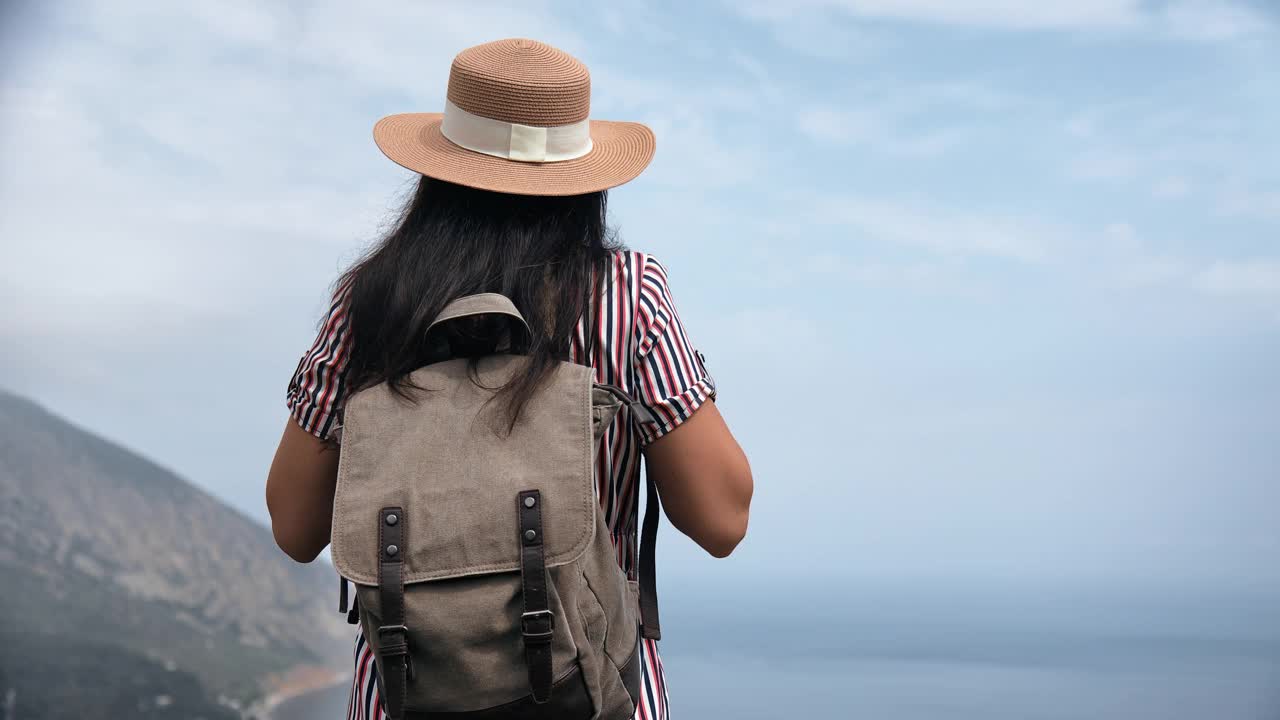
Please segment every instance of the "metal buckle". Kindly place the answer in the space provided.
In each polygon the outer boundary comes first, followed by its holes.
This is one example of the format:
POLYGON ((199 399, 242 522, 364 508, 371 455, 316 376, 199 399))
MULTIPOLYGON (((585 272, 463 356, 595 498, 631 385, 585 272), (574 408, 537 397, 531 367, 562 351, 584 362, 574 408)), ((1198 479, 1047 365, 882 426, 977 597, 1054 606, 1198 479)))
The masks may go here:
POLYGON ((379 638, 379 642, 380 650, 384 650, 387 644, 385 638, 387 634, 395 633, 400 636, 394 640, 399 647, 391 652, 395 654, 398 649, 400 655, 407 652, 407 627, 402 624, 400 625, 380 626, 377 630, 379 638))
POLYGON ((554 632, 554 614, 550 609, 524 612, 521 617, 521 631, 523 638, 527 641, 532 640, 543 640, 551 638, 554 632), (529 623, 533 618, 547 617, 547 630, 544 632, 533 632, 530 630, 529 623))
POLYGON ((415 671, 411 655, 408 648, 407 629, 406 625, 393 625, 389 626, 380 626, 377 630, 379 638, 379 652, 385 656, 403 656, 405 659, 407 676, 411 681, 415 676, 415 671), (399 635, 393 646, 389 649, 384 638, 388 633, 395 633, 399 635))

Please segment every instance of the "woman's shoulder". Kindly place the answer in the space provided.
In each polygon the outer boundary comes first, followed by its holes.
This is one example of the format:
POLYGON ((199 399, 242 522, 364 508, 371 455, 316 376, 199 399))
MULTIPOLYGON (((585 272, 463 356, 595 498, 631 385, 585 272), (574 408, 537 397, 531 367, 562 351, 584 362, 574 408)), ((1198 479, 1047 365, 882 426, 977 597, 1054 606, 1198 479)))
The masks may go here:
POLYGON ((651 253, 643 251, 627 249, 621 249, 612 252, 612 278, 614 282, 622 284, 636 291, 633 295, 640 294, 649 294, 655 292, 666 293, 667 271, 665 264, 651 253))

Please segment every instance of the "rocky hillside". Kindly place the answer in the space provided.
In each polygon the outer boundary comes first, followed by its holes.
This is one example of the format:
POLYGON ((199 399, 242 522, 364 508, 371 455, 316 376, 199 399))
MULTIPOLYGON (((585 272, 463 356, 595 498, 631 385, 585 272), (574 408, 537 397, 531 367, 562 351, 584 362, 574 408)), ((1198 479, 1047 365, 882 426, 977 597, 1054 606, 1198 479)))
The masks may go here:
POLYGON ((232 717, 308 669, 338 668, 349 658, 351 633, 334 608, 336 577, 326 564, 298 565, 282 554, 265 528, 154 463, 64 421, 23 398, 0 391, 0 634, 0 718, 109 717, 232 717))

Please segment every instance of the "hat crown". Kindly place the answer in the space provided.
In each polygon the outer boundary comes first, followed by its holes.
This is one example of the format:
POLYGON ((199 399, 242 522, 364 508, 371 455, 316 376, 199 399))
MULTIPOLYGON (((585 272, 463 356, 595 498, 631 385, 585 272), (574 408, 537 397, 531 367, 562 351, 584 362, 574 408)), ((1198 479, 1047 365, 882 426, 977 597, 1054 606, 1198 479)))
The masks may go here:
POLYGON ((544 43, 529 39, 513 38, 483 44, 466 49, 456 56, 451 67, 447 95, 449 101, 460 108, 475 115, 505 122, 541 127, 561 126, 587 120, 590 108, 590 77, 586 66, 569 54, 544 43))

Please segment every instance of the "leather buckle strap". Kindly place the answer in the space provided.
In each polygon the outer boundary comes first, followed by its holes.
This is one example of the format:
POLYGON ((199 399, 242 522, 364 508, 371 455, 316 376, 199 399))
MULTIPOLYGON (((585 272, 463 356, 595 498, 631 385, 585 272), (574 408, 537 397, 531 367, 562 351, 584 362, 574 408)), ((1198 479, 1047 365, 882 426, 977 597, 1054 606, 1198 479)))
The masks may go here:
POLYGON ((403 656, 407 677, 411 681, 415 678, 415 673, 407 637, 408 629, 405 625, 393 625, 389 626, 380 626, 377 631, 379 638, 379 649, 384 658, 403 656))
POLYGON ((554 635, 554 615, 549 606, 548 579, 545 563, 541 499, 539 490, 527 490, 517 494, 521 556, 521 579, 523 610, 520 621, 531 690, 535 704, 550 701, 553 683, 552 642, 554 635))
POLYGON ((378 579, 380 600, 384 625, 378 628, 378 655, 381 662, 380 673, 384 688, 384 712, 393 720, 400 720, 404 715, 407 692, 407 684, 413 673, 405 623, 404 584, 404 531, 405 517, 401 507, 385 507, 379 513, 378 579))

